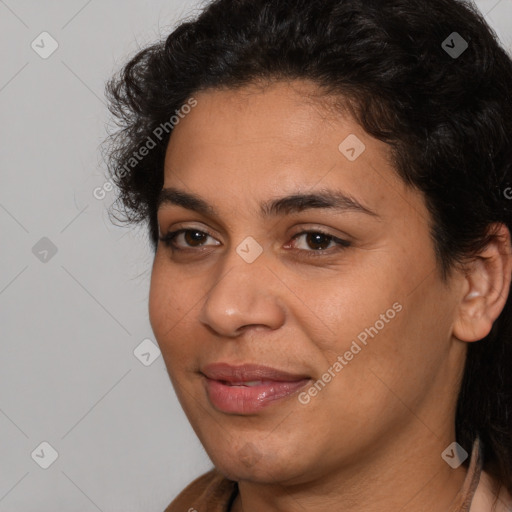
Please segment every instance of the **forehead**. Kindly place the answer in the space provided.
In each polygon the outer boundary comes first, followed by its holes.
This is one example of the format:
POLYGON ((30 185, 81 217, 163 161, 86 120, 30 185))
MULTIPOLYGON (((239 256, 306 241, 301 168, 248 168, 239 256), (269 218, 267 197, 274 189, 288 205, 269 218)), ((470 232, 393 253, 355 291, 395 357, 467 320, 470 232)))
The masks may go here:
POLYGON ((352 119, 333 110, 334 100, 322 94, 319 88, 310 82, 297 80, 290 82, 275 82, 264 85, 252 84, 234 89, 211 89, 194 94, 198 105, 175 127, 170 140, 188 136, 193 132, 194 138, 187 141, 193 145, 204 142, 211 144, 232 145, 242 141, 247 145, 266 143, 270 146, 272 141, 297 149, 321 142, 325 137, 325 129, 333 123, 346 125, 346 129, 360 129, 352 119))
POLYGON ((220 198, 239 201, 257 198, 259 204, 270 197, 310 192, 323 188, 341 190, 350 196, 359 198, 373 209, 381 207, 383 203, 396 201, 399 196, 410 192, 391 166, 388 146, 366 134, 356 121, 345 112, 335 111, 311 82, 278 82, 264 87, 255 85, 231 90, 206 90, 193 95, 198 105, 175 126, 166 153, 164 173, 164 186, 185 189, 216 201, 220 198), (356 159, 349 159, 340 148, 346 148, 346 141, 356 149, 356 159))

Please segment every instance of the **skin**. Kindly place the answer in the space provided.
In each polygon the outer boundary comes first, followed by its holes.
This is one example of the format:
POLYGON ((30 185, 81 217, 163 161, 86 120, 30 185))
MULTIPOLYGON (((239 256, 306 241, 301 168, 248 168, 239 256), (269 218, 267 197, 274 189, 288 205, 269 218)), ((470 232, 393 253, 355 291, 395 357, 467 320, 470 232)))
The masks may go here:
POLYGON ((194 95, 199 104, 175 127, 166 154, 164 188, 172 187, 200 196, 216 210, 219 216, 205 215, 168 203, 158 210, 160 235, 183 227, 208 233, 200 242, 180 235, 175 241, 182 253, 160 242, 154 259, 149 302, 150 321, 180 403, 215 466, 230 479, 239 481, 239 494, 233 506, 234 512, 327 510, 360 511, 447 511, 467 475, 465 464, 454 470, 440 456, 455 439, 455 406, 468 343, 484 338, 503 307, 509 290, 511 269, 510 234, 501 226, 501 241, 488 245, 482 257, 444 282, 437 266, 429 228, 430 218, 422 194, 404 185, 392 167, 387 145, 370 137, 348 114, 337 114, 315 95, 316 86, 304 80, 230 90, 207 90, 194 95), (227 414, 216 409, 208 399, 199 370, 212 362, 256 363, 311 376, 313 383, 322 377, 364 329, 374 325, 395 302, 403 307, 306 406, 294 394, 250 415, 227 414), (259 203, 278 197, 324 189, 341 190, 378 214, 374 217, 361 212, 314 209, 267 218, 260 216, 259 203), (304 231, 322 231, 352 243, 344 248, 324 238, 325 254, 307 258, 319 247, 305 235, 293 237, 304 231), (365 143, 366 150, 352 163, 337 148, 352 133, 365 143), (259 243, 264 252, 251 264, 243 260, 235 250, 249 235, 259 243))

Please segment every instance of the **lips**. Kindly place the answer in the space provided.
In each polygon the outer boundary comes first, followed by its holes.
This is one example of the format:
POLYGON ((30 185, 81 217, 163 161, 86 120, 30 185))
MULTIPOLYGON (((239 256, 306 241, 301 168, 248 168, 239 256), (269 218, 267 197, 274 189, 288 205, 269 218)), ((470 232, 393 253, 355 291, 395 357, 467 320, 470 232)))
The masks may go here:
POLYGON ((295 374, 266 366, 251 364, 235 366, 224 363, 214 363, 203 368, 204 384, 208 398, 214 407, 223 412, 235 414, 253 414, 273 403, 292 395, 307 384, 312 379, 304 374, 295 374))
POLYGON ((236 384, 253 381, 264 381, 291 382, 310 377, 304 374, 294 374, 276 369, 266 366, 252 364, 248 364, 237 366, 230 365, 226 363, 216 363, 205 366, 202 372, 205 376, 214 380, 224 381, 232 384, 236 384))

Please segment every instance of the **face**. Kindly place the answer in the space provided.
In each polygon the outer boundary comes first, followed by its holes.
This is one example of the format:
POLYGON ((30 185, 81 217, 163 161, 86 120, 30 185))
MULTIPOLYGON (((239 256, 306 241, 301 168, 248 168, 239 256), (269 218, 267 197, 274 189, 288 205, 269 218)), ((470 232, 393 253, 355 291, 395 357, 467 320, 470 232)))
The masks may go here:
POLYGON ((417 418, 429 417, 429 428, 442 430, 453 413, 464 351, 451 337, 458 289, 440 278, 430 233, 429 216, 422 195, 401 182, 391 164, 387 145, 370 137, 348 114, 335 113, 312 95, 314 84, 298 81, 259 88, 249 86, 236 90, 208 90, 195 95, 198 104, 175 128, 166 152, 164 192, 158 213, 160 235, 168 240, 159 242, 153 266, 149 304, 151 324, 180 403, 214 464, 230 478, 264 482, 304 482, 335 473, 338 468, 368 463, 397 439, 417 439, 426 435, 425 425, 417 418))

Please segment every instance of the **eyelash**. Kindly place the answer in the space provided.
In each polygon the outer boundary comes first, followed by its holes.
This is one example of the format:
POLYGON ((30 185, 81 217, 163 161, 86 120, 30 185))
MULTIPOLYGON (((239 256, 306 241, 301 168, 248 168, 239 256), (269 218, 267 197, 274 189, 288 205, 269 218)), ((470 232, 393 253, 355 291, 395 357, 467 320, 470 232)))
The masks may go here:
MULTIPOLYGON (((158 239, 174 251, 185 252, 200 250, 202 246, 195 248, 191 248, 185 249, 177 247, 173 243, 178 235, 189 232, 200 233, 208 236, 214 238, 210 233, 201 230, 187 228, 189 229, 181 229, 170 232, 158 239)), ((351 243, 346 240, 341 239, 320 230, 311 230, 307 231, 303 231, 293 236, 292 241, 304 235, 311 234, 319 234, 325 236, 329 241, 329 243, 334 242, 339 246, 335 252, 339 252, 351 246, 351 243)), ((331 255, 334 253, 330 249, 312 250, 296 249, 295 251, 306 253, 308 257, 318 257, 331 255)))

